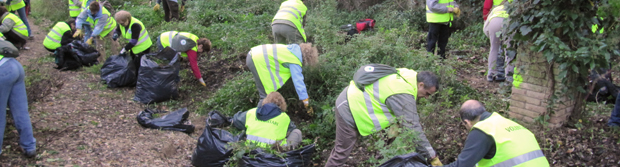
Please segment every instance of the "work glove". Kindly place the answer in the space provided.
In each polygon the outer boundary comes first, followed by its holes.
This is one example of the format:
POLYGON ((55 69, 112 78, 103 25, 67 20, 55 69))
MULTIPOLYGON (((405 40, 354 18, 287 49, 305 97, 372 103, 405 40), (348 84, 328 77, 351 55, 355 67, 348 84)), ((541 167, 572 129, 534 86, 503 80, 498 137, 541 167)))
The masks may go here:
POLYGON ((436 157, 432 159, 430 163, 431 163, 432 166, 443 166, 443 165, 439 159, 437 155, 436 157))
POLYGON ((457 16, 455 17, 460 17, 461 12, 459 8, 457 7, 458 8, 453 8, 453 13, 457 16))
POLYGON ((309 98, 302 100, 303 103, 305 108, 306 108, 306 110, 308 114, 312 114, 314 113, 313 108, 309 106, 309 98))
POLYGON ((84 34, 81 29, 77 29, 75 33, 73 34, 73 38, 80 37, 78 38, 82 38, 84 35, 84 34))
POLYGON ((180 12, 183 12, 185 8, 183 4, 180 9, 180 12))
POLYGON ((206 83, 204 82, 203 78, 200 78, 199 81, 200 82, 202 86, 206 87, 206 83))
POLYGON ((120 55, 125 54, 126 51, 124 47, 120 52, 120 55))
POLYGON ((160 8, 160 6, 161 5, 157 4, 153 7, 153 11, 158 11, 160 8))
POLYGON ((89 45, 92 45, 93 41, 93 37, 92 37, 90 38, 85 42, 89 45))

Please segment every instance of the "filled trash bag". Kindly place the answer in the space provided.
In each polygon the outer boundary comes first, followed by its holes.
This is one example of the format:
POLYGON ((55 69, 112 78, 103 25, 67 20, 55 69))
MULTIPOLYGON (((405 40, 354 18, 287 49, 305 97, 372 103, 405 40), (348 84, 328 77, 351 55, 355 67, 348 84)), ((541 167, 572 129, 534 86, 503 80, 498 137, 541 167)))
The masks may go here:
POLYGON ((137 119, 138 123, 144 127, 149 128, 155 129, 166 130, 179 131, 187 133, 193 133, 195 128, 193 125, 188 125, 184 124, 189 116, 189 112, 186 107, 171 113, 158 118, 153 119, 153 114, 160 113, 151 109, 146 109, 138 114, 137 119))
POLYGON ((98 51, 93 47, 90 46, 81 40, 75 40, 68 44, 69 45, 70 45, 72 49, 71 49, 74 54, 78 57, 82 65, 88 67, 93 65, 98 64, 98 58, 100 55, 98 51))
POLYGON ((73 70, 78 69, 83 66, 76 54, 74 54, 72 50, 70 45, 63 45, 65 46, 58 47, 55 52, 54 57, 55 55, 55 64, 58 66, 54 68, 62 71, 69 70, 73 70))
POLYGON ((404 154, 406 155, 400 155, 395 157, 380 165, 380 167, 427 167, 431 166, 426 161, 424 157, 419 154, 414 152, 415 153, 404 154))
POLYGON ((215 110, 208 113, 207 124, 208 125, 212 127, 223 127, 230 126, 232 121, 231 118, 228 117, 222 114, 218 111, 215 111, 215 110))
POLYGON ((104 63, 101 68, 101 80, 105 81, 109 88, 121 87, 128 86, 135 86, 137 79, 136 72, 136 68, 132 60, 132 56, 125 54, 120 55, 114 55, 109 57, 104 63))
POLYGON ((207 125, 204 131, 198 140, 197 145, 192 155, 192 165, 199 167, 220 167, 224 165, 229 159, 233 154, 232 149, 227 148, 229 142, 235 142, 239 141, 239 137, 233 135, 229 132, 221 129, 213 128, 207 125))
POLYGON ((238 162, 238 166, 249 167, 262 167, 266 166, 273 167, 295 167, 312 166, 312 157, 315 151, 315 144, 311 144, 303 147, 299 149, 285 152, 283 158, 276 155, 265 152, 261 149, 257 149, 252 151, 248 154, 244 155, 240 161, 238 162))
POLYGON ((138 72, 138 77, 134 99, 136 101, 146 104, 166 101, 178 97, 178 83, 180 80, 179 76, 180 66, 177 60, 180 55, 173 52, 172 56, 168 54, 156 54, 158 53, 144 55, 141 60, 138 72))

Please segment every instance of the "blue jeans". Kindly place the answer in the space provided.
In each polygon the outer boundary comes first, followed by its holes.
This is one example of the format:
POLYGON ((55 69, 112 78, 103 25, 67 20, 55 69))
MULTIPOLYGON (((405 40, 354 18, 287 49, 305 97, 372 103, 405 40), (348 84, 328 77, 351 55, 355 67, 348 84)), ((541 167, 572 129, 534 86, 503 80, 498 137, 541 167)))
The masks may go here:
MULTIPOLYGON (((84 31, 84 35, 83 42, 85 42, 91 37, 93 30, 93 29, 90 24, 83 24, 82 30, 84 31)), ((92 43, 93 42, 91 46, 96 46, 96 40, 93 39, 92 43)))
MULTIPOLYGON (((25 73, 21 64, 13 58, 2 58, 9 60, 0 66, 0 145, 3 141, 5 128, 7 123, 6 120, 6 112, 7 104, 10 109, 16 128, 19 134, 19 145, 26 151, 32 151, 36 150, 36 140, 33 135, 33 131, 31 122, 28 111, 28 104, 24 79, 25 77, 25 73)), ((0 153, 2 151, 0 147, 0 153)))
POLYGON ((27 27, 28 33, 29 38, 31 35, 31 28, 30 28, 26 14, 26 11, 24 6, 23 8, 21 8, 17 10, 16 10, 20 18, 24 23, 27 27))
POLYGON ((612 111, 611 116, 608 122, 608 126, 620 126, 620 97, 617 97, 616 100, 614 108, 612 111))

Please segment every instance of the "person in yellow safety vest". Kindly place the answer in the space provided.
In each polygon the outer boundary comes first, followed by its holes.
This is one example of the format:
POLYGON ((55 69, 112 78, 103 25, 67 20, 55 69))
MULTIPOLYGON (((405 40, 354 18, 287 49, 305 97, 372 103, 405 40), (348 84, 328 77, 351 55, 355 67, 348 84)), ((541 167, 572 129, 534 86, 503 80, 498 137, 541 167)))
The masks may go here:
MULTIPOLYGON (((512 60, 509 56, 505 56, 506 52, 505 50, 500 51, 502 43, 501 35, 498 35, 498 32, 502 32, 504 25, 503 21, 509 17, 504 7, 505 2, 511 2, 512 0, 493 0, 493 7, 490 13, 486 15, 484 24, 483 31, 490 41, 491 46, 490 46, 488 58, 488 67, 486 80, 489 82, 497 81, 502 82, 506 80, 506 72, 512 72, 512 66, 508 63, 512 60)), ((490 0, 485 0, 485 8, 487 4, 486 1, 492 1, 490 0)), ((508 41, 504 43, 510 43, 508 41)))
POLYGON ((349 85, 342 91, 335 102, 336 136, 334 147, 331 152, 330 156, 326 163, 325 167, 335 167, 344 165, 354 147, 357 140, 358 136, 366 136, 386 128, 395 122, 396 118, 403 119, 402 124, 406 129, 415 130, 418 135, 416 141, 416 151, 429 160, 434 165, 441 165, 440 161, 431 145, 426 137, 417 112, 416 101, 420 98, 425 98, 434 93, 438 87, 438 79, 436 75, 428 71, 417 72, 411 69, 401 68, 396 69, 383 64, 370 64, 365 65, 358 69, 349 85), (380 69, 390 69, 388 71, 380 69))
POLYGON ((442 59, 445 59, 446 45, 447 47, 448 40, 451 34, 450 29, 452 20, 454 20, 454 14, 460 17, 460 11, 459 7, 454 0, 426 0, 426 19, 429 24, 429 30, 427 38, 427 52, 434 54, 436 47, 440 47, 438 53, 442 59))
POLYGON ((9 13, 14 13, 16 10, 21 20, 25 25, 27 29, 27 37, 31 37, 31 29, 29 25, 28 18, 27 20, 26 7, 25 9, 26 3, 23 1, 25 0, 0 0, 0 3, 4 5, 2 6, 5 6, 9 13))
POLYGON ((181 52, 181 57, 188 59, 192 72, 201 85, 206 86, 201 74, 200 69, 197 64, 198 64, 198 58, 199 54, 203 53, 207 53, 211 50, 212 46, 210 40, 206 38, 200 38, 196 35, 191 33, 185 32, 169 31, 163 33, 157 37, 157 41, 155 43, 157 47, 158 51, 162 51, 164 48, 169 47, 177 52, 181 52))
POLYGON ((71 18, 76 19, 79 14, 81 13, 83 5, 87 3, 88 0, 68 0, 68 4, 70 17, 73 17, 71 18))
POLYGON ((272 145, 278 145, 284 148, 284 150, 291 150, 296 148, 302 141, 302 134, 300 130, 296 128, 295 124, 290 120, 289 116, 285 113, 287 106, 285 100, 279 92, 271 92, 265 99, 258 108, 254 108, 244 112, 239 112, 234 115, 232 121, 233 126, 241 130, 246 130, 246 143, 253 143, 260 147, 266 148, 272 145))
POLYGON ((26 26, 15 14, 8 12, 4 6, 0 6, 0 12, 2 23, 0 26, 0 32, 5 36, 7 41, 11 42, 16 47, 19 49, 28 49, 23 46, 27 43, 28 35, 28 31, 26 26))
POLYGON ((278 11, 274 17, 272 21, 272 32, 276 43, 281 44, 290 44, 294 43, 297 44, 302 43, 308 41, 304 29, 303 24, 307 8, 301 0, 287 0, 282 3, 278 11))
POLYGON ((443 167, 452 167, 473 166, 482 167, 499 166, 532 167, 549 167, 550 165, 539 146, 534 134, 521 125, 513 121, 502 116, 496 112, 491 113, 487 112, 483 105, 479 102, 475 100, 468 100, 461 106, 460 113, 461 119, 469 131, 469 133, 464 146, 456 161, 443 167))
POLYGON ((302 101, 308 113, 313 113, 313 111, 309 104, 309 99, 302 71, 302 66, 308 66, 313 67, 318 61, 318 50, 309 43, 304 43, 300 44, 291 44, 287 45, 279 44, 266 44, 253 47, 248 54, 246 60, 246 64, 252 73, 253 74, 257 90, 259 91, 259 105, 266 95, 279 89, 291 78, 300 101, 302 101))
POLYGON ((117 23, 118 23, 115 31, 113 37, 113 39, 115 42, 119 35, 126 39, 130 40, 120 52, 121 55, 125 54, 125 52, 129 52, 129 53, 133 58, 134 63, 138 68, 137 73, 139 71, 140 61, 143 55, 150 52, 149 48, 153 44, 150 38, 147 30, 143 23, 134 17, 127 11, 121 10, 116 13, 114 17, 117 23))
POLYGON ((185 7, 185 4, 187 0, 181 0, 181 6, 179 10, 179 5, 178 0, 156 0, 156 4, 153 8, 154 11, 158 11, 160 8, 160 3, 164 11, 164 19, 167 23, 173 20, 175 21, 179 20, 179 13, 184 11, 185 7))
POLYGON ((83 10, 77 18, 76 23, 77 30, 74 34, 74 38, 80 37, 84 37, 83 39, 87 44, 92 45, 93 41, 96 37, 101 37, 101 39, 108 36, 116 27, 116 22, 106 8, 104 8, 98 1, 94 1, 89 4, 89 9, 83 10))
POLYGON ((44 39, 43 44, 46 49, 52 53, 56 51, 56 49, 62 46, 70 43, 74 40, 73 35, 73 34, 76 30, 75 21, 76 20, 72 18, 65 22, 57 22, 44 39))

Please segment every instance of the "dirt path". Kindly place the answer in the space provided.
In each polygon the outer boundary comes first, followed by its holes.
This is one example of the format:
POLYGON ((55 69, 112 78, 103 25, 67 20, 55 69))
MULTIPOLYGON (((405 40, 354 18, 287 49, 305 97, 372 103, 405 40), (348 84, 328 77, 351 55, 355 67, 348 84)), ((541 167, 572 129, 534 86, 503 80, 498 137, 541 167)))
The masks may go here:
POLYGON ((99 74, 92 72, 97 70, 82 69, 75 71, 57 71, 52 58, 48 56, 49 52, 43 48, 42 42, 47 33, 38 26, 49 27, 52 23, 43 23, 35 26, 34 19, 30 19, 34 38, 26 45, 32 49, 22 51, 18 59, 24 66, 28 77, 36 76, 37 71, 44 74, 39 77, 52 77, 55 81, 44 81, 51 85, 51 93, 43 98, 29 104, 31 118, 37 143, 37 157, 33 159, 28 159, 21 155, 22 151, 18 144, 18 135, 13 125, 8 125, 3 146, 3 153, 0 157, 0 162, 3 166, 34 165, 59 166, 63 165, 96 166, 185 166, 190 165, 190 158, 198 137, 202 133, 205 123, 205 118, 194 113, 190 115, 190 122, 196 126, 196 131, 191 136, 180 132, 163 131, 142 128, 136 121, 137 112, 144 110, 144 106, 133 101, 134 88, 108 89, 106 85, 99 82, 99 74))

